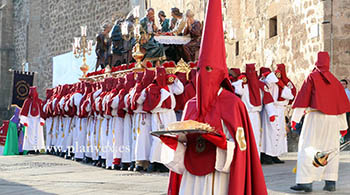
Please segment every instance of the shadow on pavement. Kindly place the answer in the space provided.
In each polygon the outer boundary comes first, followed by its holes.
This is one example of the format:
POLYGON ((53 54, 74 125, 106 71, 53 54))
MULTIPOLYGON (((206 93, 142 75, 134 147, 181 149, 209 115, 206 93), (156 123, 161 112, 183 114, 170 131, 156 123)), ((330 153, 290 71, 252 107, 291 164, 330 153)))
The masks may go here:
POLYGON ((51 195, 54 193, 49 193, 38 190, 32 187, 27 185, 14 182, 12 182, 2 179, 0 179, 0 194, 6 194, 17 195, 26 194, 45 195, 51 195))

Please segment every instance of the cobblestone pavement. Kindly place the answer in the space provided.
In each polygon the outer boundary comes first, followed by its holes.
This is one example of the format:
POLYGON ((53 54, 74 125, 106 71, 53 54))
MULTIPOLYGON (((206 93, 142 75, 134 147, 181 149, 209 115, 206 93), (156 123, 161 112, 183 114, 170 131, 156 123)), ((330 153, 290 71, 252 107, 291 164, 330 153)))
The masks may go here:
MULTIPOLYGON (((125 171, 106 170, 60 158, 55 156, 45 155, 31 155, 27 156, 0 156, 0 194, 97 194, 103 194, 134 195, 145 194, 149 195, 156 194, 166 194, 168 175, 167 173, 157 173, 153 174, 141 173, 137 173, 125 171)), ((282 158, 287 162, 281 165, 275 165, 263 166, 266 182, 269 189, 269 194, 277 195, 284 194, 295 194, 288 188, 295 183, 295 175, 292 170, 296 163, 296 153, 291 153, 282 158)), ((337 192, 332 194, 349 194, 350 190, 350 152, 341 153, 341 161, 339 175, 340 178, 337 184, 337 192)), ((323 183, 317 181, 314 186, 314 190, 313 194, 331 194, 322 192, 323 183)))

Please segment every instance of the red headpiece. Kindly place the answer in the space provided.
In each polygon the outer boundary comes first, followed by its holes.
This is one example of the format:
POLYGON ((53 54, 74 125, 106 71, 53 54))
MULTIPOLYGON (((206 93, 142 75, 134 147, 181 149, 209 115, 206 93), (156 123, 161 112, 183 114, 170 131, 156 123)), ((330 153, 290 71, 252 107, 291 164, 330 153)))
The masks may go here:
POLYGON ((29 110, 30 108, 30 112, 31 116, 37 116, 40 114, 41 108, 41 103, 42 103, 41 99, 39 99, 37 91, 37 89, 35 86, 31 86, 33 87, 30 87, 29 95, 28 96, 24 102, 23 106, 21 110, 20 115, 27 116, 28 116, 29 110))

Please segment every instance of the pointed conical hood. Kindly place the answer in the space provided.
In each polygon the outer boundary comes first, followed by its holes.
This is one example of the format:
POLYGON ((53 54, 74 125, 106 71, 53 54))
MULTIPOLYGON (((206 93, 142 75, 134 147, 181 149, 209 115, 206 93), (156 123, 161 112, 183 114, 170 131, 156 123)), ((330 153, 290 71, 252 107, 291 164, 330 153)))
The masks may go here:
POLYGON ((197 105, 199 113, 198 121, 203 121, 206 114, 212 105, 213 101, 216 97, 221 85, 231 89, 228 79, 228 72, 226 62, 226 56, 224 36, 223 29, 223 22, 221 4, 221 0, 209 0, 204 28, 200 50, 199 60, 198 64, 199 70, 197 74, 197 105))

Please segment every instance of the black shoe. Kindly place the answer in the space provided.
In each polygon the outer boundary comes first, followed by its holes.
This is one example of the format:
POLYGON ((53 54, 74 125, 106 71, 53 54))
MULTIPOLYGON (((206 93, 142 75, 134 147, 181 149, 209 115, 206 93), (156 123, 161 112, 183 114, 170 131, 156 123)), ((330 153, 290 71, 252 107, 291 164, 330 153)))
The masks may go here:
POLYGON ((147 172, 150 173, 155 171, 155 163, 150 163, 147 169, 147 172))
POLYGON ((261 164, 273 164, 274 163, 271 157, 270 156, 265 154, 266 153, 261 153, 261 158, 260 156, 261 164))
POLYGON ((92 164, 91 162, 92 166, 97 166, 98 161, 96 160, 92 160, 92 164))
POLYGON ((71 159, 73 158, 69 155, 67 154, 63 157, 66 159, 71 159))
POLYGON ((101 162, 101 168, 106 168, 106 166, 105 159, 102 159, 101 162))
POLYGON ((112 170, 112 167, 110 166, 105 168, 108 170, 112 170))
POLYGON ((59 154, 59 158, 60 157, 64 158, 65 154, 66 153, 62 152, 59 154))
POLYGON ((71 158, 75 160, 74 161, 78 162, 82 162, 83 160, 84 159, 76 158, 71 158))
POLYGON ((295 191, 301 191, 308 192, 312 192, 312 183, 308 183, 310 184, 297 184, 294 186, 293 186, 289 188, 295 191))
POLYGON ((87 164, 91 163, 92 159, 87 157, 84 157, 82 161, 83 163, 87 164))
POLYGON ((334 181, 327 181, 326 179, 325 184, 325 185, 323 189, 325 191, 333 192, 336 191, 336 182, 334 181))
POLYGON ((128 170, 128 168, 130 164, 128 163, 122 163, 121 169, 120 170, 124 171, 128 170))
POLYGON ((282 164, 285 163, 285 162, 281 160, 277 157, 271 157, 271 158, 273 162, 274 163, 278 164, 282 164))
POLYGON ((113 168, 115 170, 120 170, 121 168, 121 166, 119 165, 114 165, 113 168))
POLYGON ((160 163, 157 163, 157 170, 159 170, 159 172, 164 173, 165 172, 169 172, 169 169, 164 165, 160 163))
POLYGON ((137 167, 133 170, 136 172, 140 172, 145 170, 144 169, 142 166, 135 166, 137 167))
POLYGON ((135 166, 135 162, 132 162, 131 165, 128 170, 130 171, 134 171, 135 166))

